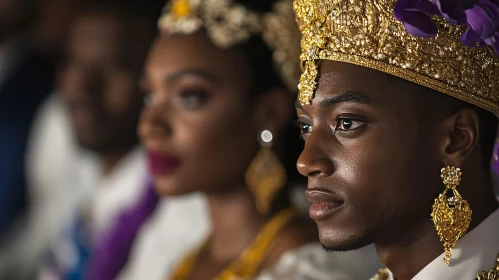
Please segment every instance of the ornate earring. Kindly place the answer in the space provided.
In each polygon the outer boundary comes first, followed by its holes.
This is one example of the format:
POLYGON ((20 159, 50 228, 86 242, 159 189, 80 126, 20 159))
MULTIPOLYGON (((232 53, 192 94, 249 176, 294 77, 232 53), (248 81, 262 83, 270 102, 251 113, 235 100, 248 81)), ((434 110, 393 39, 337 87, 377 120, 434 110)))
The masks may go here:
POLYGON ((284 168, 274 151, 271 148, 273 137, 272 133, 267 130, 263 130, 259 135, 258 139, 261 146, 261 149, 251 163, 246 172, 245 177, 246 184, 255 197, 257 210, 262 214, 267 214, 270 208, 270 206, 275 196, 284 185, 286 182, 286 173, 284 168))
POLYGON ((456 189, 461 180, 462 173, 459 168, 447 166, 441 170, 441 177, 446 188, 443 193, 436 198, 432 208, 432 212, 431 216, 439 237, 444 246, 445 252, 444 262, 449 266, 451 257, 451 249, 455 247, 457 240, 466 233, 470 224, 472 212, 468 202, 462 198, 462 197, 456 189), (451 189, 453 196, 448 197, 447 194, 451 189))

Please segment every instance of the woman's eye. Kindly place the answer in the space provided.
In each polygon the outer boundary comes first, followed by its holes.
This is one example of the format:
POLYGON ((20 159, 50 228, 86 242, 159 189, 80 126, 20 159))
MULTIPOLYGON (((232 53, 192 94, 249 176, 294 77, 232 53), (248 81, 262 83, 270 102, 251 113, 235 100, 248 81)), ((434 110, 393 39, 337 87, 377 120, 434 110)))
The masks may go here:
POLYGON ((296 121, 296 125, 297 125, 300 131, 300 133, 303 137, 304 134, 310 134, 312 131, 312 125, 305 123, 301 121, 296 121))
POLYGON ((188 109, 196 109, 200 107, 206 100, 208 96, 205 92, 201 91, 184 91, 182 92, 181 93, 181 101, 184 107, 188 109))
POLYGON ((349 131, 354 130, 366 124, 365 123, 365 122, 355 120, 346 118, 341 118, 337 120, 336 129, 336 130, 343 131, 349 131))

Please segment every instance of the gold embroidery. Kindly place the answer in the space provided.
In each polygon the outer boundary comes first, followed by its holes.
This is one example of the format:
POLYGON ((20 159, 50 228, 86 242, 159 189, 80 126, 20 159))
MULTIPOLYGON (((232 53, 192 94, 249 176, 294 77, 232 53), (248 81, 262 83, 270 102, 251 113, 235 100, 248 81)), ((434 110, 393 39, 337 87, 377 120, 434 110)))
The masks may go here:
POLYGON ((477 275, 478 280, 499 280, 499 254, 496 259, 497 263, 496 267, 488 272, 483 271, 477 275))

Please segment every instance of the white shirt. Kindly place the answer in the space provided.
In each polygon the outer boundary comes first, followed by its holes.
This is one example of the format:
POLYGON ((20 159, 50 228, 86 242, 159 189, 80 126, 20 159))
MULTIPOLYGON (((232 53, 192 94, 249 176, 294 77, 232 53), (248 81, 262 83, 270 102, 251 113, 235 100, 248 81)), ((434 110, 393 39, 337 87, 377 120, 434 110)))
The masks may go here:
MULTIPOLYGON (((499 252, 499 208, 489 216, 480 224, 460 239, 458 241, 455 248, 452 251, 451 265, 448 268, 443 261, 444 253, 431 262, 418 273, 412 280, 474 280, 481 271, 489 271, 497 265, 496 259, 499 252)), ((392 274, 390 280, 394 279, 392 274)))
POLYGON ((319 243, 310 243, 286 253, 281 256, 277 265, 268 271, 263 272, 255 279, 260 280, 350 280, 369 279, 369 277, 376 273, 380 265, 379 259, 377 257, 374 245, 370 245, 360 249, 346 252, 326 252, 319 243))
POLYGON ((172 275, 179 261, 188 253, 193 250, 204 240, 205 240, 211 231, 211 226, 206 198, 198 193, 175 197, 170 197, 161 203, 155 213, 143 228, 142 228, 137 240, 133 246, 129 261, 125 269, 122 271, 117 279, 122 280, 163 280, 172 275))

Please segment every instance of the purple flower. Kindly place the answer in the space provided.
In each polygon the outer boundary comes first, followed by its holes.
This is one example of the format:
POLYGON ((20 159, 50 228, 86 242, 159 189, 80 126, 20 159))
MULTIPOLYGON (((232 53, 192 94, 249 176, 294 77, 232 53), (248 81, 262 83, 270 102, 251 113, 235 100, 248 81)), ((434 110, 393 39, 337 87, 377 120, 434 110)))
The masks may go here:
POLYGON ((434 38, 438 33, 437 27, 430 17, 432 15, 443 16, 450 24, 468 26, 467 30, 462 34, 461 39, 462 43, 468 47, 483 46, 487 45, 492 46, 497 54, 499 54, 499 0, 398 0, 395 5, 394 10, 394 14, 397 19, 402 22, 408 32, 415 36, 426 38, 434 38))
POLYGON ((394 14, 397 20, 403 23, 404 26, 409 33, 415 36, 426 38, 434 38, 437 34, 437 26, 428 15, 436 14, 439 12, 435 5, 428 0, 400 0, 396 2, 394 9, 394 14))
POLYGON ((465 7, 464 2, 459 0, 430 0, 435 4, 439 11, 439 15, 446 19, 449 23, 457 25, 462 25, 466 24, 466 20, 465 7))
POLYGON ((478 43, 483 45, 484 44, 494 47, 495 52, 499 54, 499 6, 497 1, 489 0, 478 0, 473 7, 465 11, 469 28, 463 35, 461 38, 462 42, 467 46, 474 46, 478 43))

